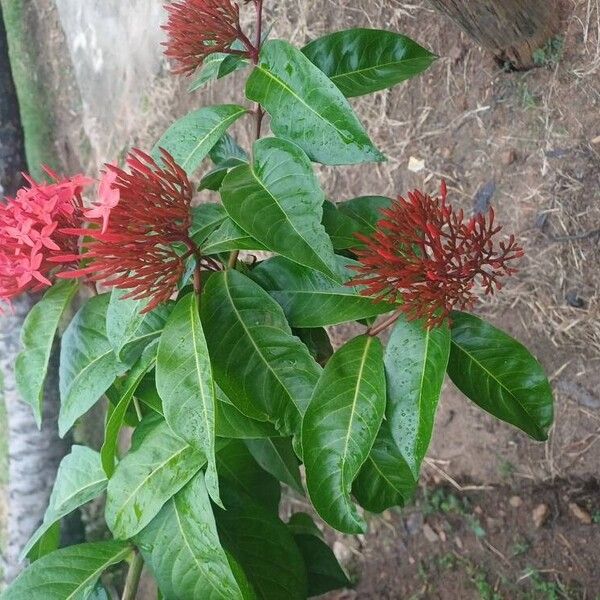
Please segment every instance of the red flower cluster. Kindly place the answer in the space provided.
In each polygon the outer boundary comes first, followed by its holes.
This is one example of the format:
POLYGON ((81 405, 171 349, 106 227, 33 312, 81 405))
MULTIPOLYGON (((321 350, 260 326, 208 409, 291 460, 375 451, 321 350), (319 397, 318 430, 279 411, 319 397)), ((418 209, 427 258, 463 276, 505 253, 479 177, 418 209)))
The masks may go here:
POLYGON ((81 174, 68 179, 62 179, 46 167, 47 174, 54 182, 47 184, 39 184, 27 176, 30 187, 24 187, 18 191, 15 198, 8 198, 6 204, 0 204, 0 300, 9 303, 16 296, 27 291, 38 291, 52 284, 51 279, 57 270, 57 265, 53 263, 53 258, 66 252, 77 252, 77 241, 63 232, 64 228, 77 227, 81 224, 83 206, 81 196, 82 190, 93 182, 81 174))
POLYGON ((231 51, 231 44, 238 38, 251 50, 251 45, 246 37, 241 31, 239 23, 239 6, 230 0, 179 0, 166 6, 169 16, 167 24, 163 26, 168 35, 168 41, 163 44, 167 48, 165 54, 177 64, 174 73, 179 74, 191 75, 209 54, 217 52, 240 53, 231 51))
POLYGON ((82 245, 86 252, 81 255, 64 255, 54 259, 61 262, 85 260, 87 264, 78 270, 60 273, 59 277, 70 278, 85 276, 90 280, 121 289, 132 290, 125 297, 138 299, 151 298, 143 312, 147 312, 169 299, 184 271, 186 258, 195 252, 195 247, 188 234, 191 221, 190 207, 193 191, 187 175, 166 151, 161 150, 164 167, 160 167, 152 158, 139 150, 133 150, 127 160, 130 174, 111 164, 100 185, 99 203, 85 213, 92 227, 88 229, 74 228, 65 230, 72 236, 85 236, 82 245), (190 249, 185 253, 178 253, 173 246, 178 243, 183 244, 190 249))
POLYGON ((501 288, 500 278, 516 272, 507 263, 523 255, 523 251, 517 244, 513 234, 495 247, 493 239, 502 227, 494 225, 494 213, 491 207, 487 215, 477 215, 465 221, 462 209, 456 212, 446 202, 446 184, 442 182, 440 200, 416 190, 408 195, 408 201, 400 196, 390 208, 382 211, 383 219, 378 222, 376 231, 372 237, 356 235, 365 245, 355 251, 361 264, 354 269, 360 274, 348 284, 367 286, 362 293, 383 300, 401 303, 399 307, 410 319, 425 319, 428 328, 441 324, 455 308, 471 308, 477 300, 474 289, 477 280, 487 295, 501 288))

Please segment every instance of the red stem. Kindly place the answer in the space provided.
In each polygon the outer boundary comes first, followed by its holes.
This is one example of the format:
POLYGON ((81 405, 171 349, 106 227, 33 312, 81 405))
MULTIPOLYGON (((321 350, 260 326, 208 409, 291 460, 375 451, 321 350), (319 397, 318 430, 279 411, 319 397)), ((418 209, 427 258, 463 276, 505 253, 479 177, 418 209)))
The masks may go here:
POLYGON ((376 336, 397 321, 401 314, 401 310, 399 309, 389 317, 379 323, 372 326, 367 330, 367 335, 372 336, 376 336))

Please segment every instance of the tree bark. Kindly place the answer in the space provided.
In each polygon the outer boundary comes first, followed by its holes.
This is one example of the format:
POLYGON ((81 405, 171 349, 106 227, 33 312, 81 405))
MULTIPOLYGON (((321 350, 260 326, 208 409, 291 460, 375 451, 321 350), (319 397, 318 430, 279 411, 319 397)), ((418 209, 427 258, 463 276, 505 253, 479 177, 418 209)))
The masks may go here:
MULTIPOLYGON (((40 523, 44 513, 55 476, 58 464, 68 449, 67 442, 59 439, 57 434, 58 398, 57 366, 55 354, 49 366, 43 416, 44 420, 41 432, 37 429, 30 406, 21 401, 15 384, 14 373, 15 358, 20 349, 19 335, 24 318, 36 299, 24 295, 14 302, 12 311, 6 311, 0 318, 0 368, 4 381, 3 395, 7 413, 9 457, 9 477, 7 498, 8 508, 8 518, 6 526, 6 547, 2 549, 1 564, 6 582, 10 582, 18 573, 21 567, 17 558, 23 546, 40 523)), ((20 172, 26 169, 23 137, 17 99, 9 61, 6 34, 2 13, 0 9, 0 197, 14 194, 21 183, 20 172)))
POLYGON ((469 35, 480 45, 492 51, 502 65, 508 64, 519 71, 535 66, 534 52, 543 47, 550 38, 557 33, 559 24, 559 14, 556 0, 430 0, 432 5, 452 18, 469 35))

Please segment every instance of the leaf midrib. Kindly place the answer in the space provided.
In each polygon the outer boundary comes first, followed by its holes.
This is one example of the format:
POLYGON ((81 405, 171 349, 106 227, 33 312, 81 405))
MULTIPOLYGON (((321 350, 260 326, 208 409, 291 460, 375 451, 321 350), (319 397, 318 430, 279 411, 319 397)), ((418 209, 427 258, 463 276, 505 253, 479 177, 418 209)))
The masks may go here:
POLYGON ((375 70, 395 65, 403 64, 420 61, 425 59, 428 57, 423 57, 421 58, 413 58, 400 60, 396 60, 389 62, 385 63, 381 63, 376 65, 343 73, 339 73, 335 75, 330 76, 330 79, 335 83, 337 79, 342 79, 345 77, 351 77, 354 75, 365 73, 369 71, 375 70))

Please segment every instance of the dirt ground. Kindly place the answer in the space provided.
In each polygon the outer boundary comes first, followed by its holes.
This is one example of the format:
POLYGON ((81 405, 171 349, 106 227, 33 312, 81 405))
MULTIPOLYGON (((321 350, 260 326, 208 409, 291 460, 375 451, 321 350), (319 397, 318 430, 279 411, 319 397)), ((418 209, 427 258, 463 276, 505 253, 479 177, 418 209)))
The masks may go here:
MULTIPOLYGON (((535 443, 471 406, 449 382, 445 387, 432 446, 424 470, 424 484, 415 505, 371 519, 367 536, 337 538, 335 548, 359 583, 354 590, 328 596, 337 599, 600 598, 600 498, 598 481, 600 460, 600 91, 600 0, 564 0, 562 26, 564 49, 548 51, 543 57, 544 66, 528 72, 506 72, 452 23, 432 10, 425 0, 339 0, 266 2, 268 19, 274 19, 272 37, 284 37, 300 44, 328 30, 357 26, 389 28, 407 34, 441 56, 426 74, 398 87, 354 102, 356 109, 388 161, 378 166, 321 169, 322 182, 330 197, 338 201, 365 194, 396 195, 417 187, 434 192, 445 177, 452 203, 470 211, 491 201, 507 231, 515 231, 527 251, 519 272, 495 300, 481 304, 478 311, 525 343, 538 357, 550 374, 556 396, 556 423, 548 444, 535 443), (411 156, 425 163, 418 173, 407 169, 411 156)), ((58 135, 55 151, 65 170, 87 169, 93 176, 102 160, 119 158, 132 144, 148 149, 171 121, 196 106, 242 100, 241 75, 215 84, 203 93, 187 94, 187 81, 171 77, 165 69, 150 86, 142 104, 128 115, 127 127, 108 136, 84 134, 73 74, 64 60, 64 38, 51 0, 34 0, 39 17, 40 72, 49 84, 49 102, 58 135)), ((248 138, 241 124, 234 129, 241 142, 248 138)))

